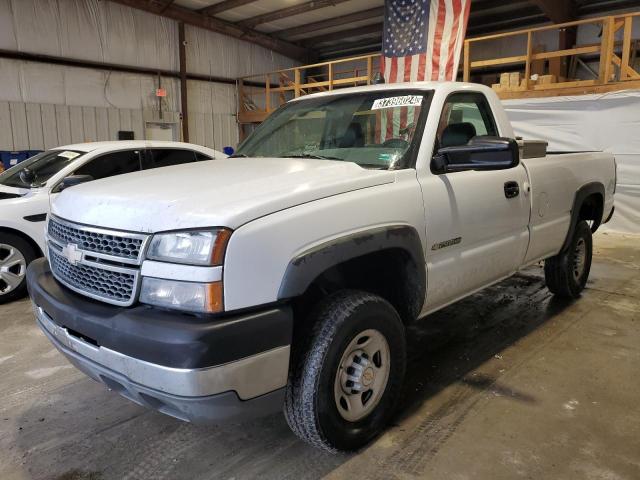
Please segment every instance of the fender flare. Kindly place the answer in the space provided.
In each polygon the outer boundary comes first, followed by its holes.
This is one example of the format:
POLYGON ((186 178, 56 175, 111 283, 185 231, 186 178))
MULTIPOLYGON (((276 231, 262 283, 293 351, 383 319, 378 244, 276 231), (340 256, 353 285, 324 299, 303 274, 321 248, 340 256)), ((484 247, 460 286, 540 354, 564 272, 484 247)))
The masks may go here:
POLYGON ((38 258, 44 256, 44 254, 37 241, 28 234, 22 231, 12 227, 8 227, 0 224, 0 233, 5 233, 14 235, 19 237, 23 239, 32 246, 38 258))
MULTIPOLYGON (((602 199, 602 204, 604 209, 605 189, 603 184, 599 182, 593 182, 585 185, 578 189, 575 195, 571 211, 571 216, 569 228, 563 245, 561 251, 563 252, 568 249, 577 224, 579 220, 579 214, 586 198, 594 194, 599 194, 602 199)), ((594 234, 602 222, 603 211, 600 211, 600 218, 596 218, 591 229, 594 234)))
POLYGON ((426 292, 426 270, 423 247, 418 232, 414 227, 406 225, 391 225, 372 229, 351 234, 337 238, 308 250, 298 255, 289 262, 279 289, 278 298, 282 299, 293 298, 303 294, 317 277, 330 268, 352 259, 376 252, 392 249, 399 249, 404 250, 415 264, 418 273, 417 286, 421 291, 423 300, 426 292))

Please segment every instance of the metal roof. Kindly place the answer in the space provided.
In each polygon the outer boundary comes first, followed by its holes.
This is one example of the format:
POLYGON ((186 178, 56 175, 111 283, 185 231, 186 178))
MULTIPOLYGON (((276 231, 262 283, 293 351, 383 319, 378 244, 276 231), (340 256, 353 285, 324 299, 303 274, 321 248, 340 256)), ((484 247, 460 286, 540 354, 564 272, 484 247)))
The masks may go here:
MULTIPOLYGON (((111 0, 121 3, 257 43, 299 60, 327 59, 379 51, 381 44, 384 0, 111 0)), ((471 37, 549 23, 559 23, 573 19, 627 9, 638 8, 638 0, 472 0, 467 36, 471 37)))

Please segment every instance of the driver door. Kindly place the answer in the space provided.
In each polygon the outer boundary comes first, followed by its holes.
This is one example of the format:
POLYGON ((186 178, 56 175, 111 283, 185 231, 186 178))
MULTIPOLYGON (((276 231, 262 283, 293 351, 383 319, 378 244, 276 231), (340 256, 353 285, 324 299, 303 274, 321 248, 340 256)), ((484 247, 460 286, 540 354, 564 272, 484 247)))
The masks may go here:
MULTIPOLYGON (((520 163, 514 168, 487 171, 471 170, 445 173, 423 172, 419 177, 423 192, 426 218, 428 286, 425 312, 437 309, 489 284, 515 273, 523 261, 528 243, 529 203, 527 195, 527 173, 520 163), (518 185, 518 194, 513 196, 513 181, 518 185)), ((443 108, 434 153, 441 147, 464 145, 475 135, 499 136, 488 101, 481 92, 461 92, 450 95, 443 108)))

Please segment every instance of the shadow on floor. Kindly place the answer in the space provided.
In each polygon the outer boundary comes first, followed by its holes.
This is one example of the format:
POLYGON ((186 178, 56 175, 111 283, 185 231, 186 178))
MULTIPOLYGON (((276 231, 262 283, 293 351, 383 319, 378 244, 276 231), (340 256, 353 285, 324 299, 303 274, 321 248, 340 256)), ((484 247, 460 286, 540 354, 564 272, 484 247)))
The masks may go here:
MULTIPOLYGON (((22 471, 33 479, 78 480, 145 479, 243 479, 247 478, 308 479, 320 478, 348 460, 352 455, 328 455, 305 445, 290 432, 282 415, 275 415, 249 423, 214 427, 193 426, 136 406, 86 378, 49 392, 30 406, 16 422, 20 429, 15 434, 15 443, 23 459, 22 471)), ((518 402, 535 403, 536 399, 526 392, 514 391, 493 375, 474 374, 474 370, 492 358, 498 358, 504 349, 560 313, 568 305, 552 298, 536 270, 530 275, 518 275, 441 311, 408 330, 409 348, 408 368, 396 428, 400 428, 427 399, 448 386, 462 386, 443 404, 420 422, 420 440, 424 444, 416 450, 422 463, 437 451, 438 447, 462 420, 479 392, 503 396, 518 402)))

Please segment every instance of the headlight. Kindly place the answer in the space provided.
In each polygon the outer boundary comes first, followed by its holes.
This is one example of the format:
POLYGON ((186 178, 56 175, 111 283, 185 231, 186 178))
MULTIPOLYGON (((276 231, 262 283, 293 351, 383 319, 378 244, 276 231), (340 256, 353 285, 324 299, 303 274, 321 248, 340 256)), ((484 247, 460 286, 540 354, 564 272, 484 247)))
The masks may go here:
POLYGON ((143 277, 140 296, 140 302, 160 307, 200 313, 216 313, 223 311, 223 296, 222 282, 204 283, 187 282, 143 277))
POLYGON ((148 259, 168 262, 209 266, 222 264, 227 243, 231 233, 228 229, 216 229, 214 230, 188 231, 167 233, 154 235, 151 241, 147 254, 148 259))

